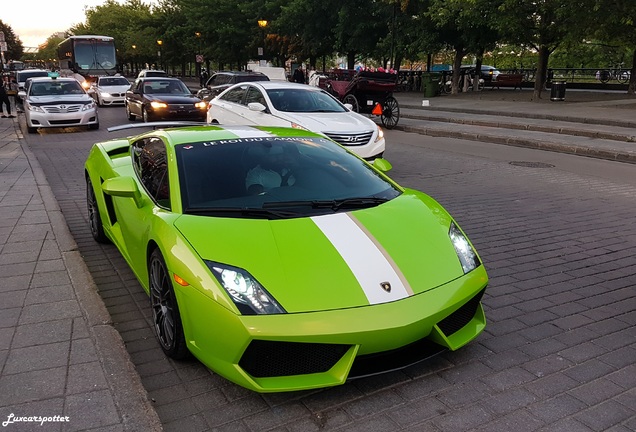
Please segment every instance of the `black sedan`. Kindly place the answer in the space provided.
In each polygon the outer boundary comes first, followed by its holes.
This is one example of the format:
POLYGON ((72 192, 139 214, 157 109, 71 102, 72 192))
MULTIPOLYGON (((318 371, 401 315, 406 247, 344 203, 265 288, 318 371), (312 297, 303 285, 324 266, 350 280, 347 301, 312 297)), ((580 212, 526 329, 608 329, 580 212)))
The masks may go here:
POLYGON ((144 122, 163 120, 181 120, 206 121, 207 103, 194 95, 182 81, 176 78, 157 77, 151 78, 137 79, 127 92, 125 101, 126 113, 129 120, 134 120, 138 117, 143 118, 144 122))

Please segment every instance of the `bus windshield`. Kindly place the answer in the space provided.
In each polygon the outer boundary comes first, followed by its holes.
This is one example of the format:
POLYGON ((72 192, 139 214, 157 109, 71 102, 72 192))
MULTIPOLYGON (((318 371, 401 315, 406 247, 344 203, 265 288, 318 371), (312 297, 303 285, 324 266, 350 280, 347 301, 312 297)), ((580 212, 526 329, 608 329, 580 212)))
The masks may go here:
POLYGON ((78 69, 86 71, 91 70, 106 70, 115 68, 116 61, 114 44, 108 41, 90 40, 74 40, 75 50, 75 62, 78 69))

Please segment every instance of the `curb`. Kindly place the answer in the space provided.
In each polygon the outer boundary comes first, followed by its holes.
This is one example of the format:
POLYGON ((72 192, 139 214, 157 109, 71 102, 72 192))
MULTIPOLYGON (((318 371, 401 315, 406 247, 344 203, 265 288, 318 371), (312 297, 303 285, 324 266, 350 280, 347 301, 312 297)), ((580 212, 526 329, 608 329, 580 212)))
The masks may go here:
MULTIPOLYGON (((433 111, 461 113, 464 114, 477 114, 498 116, 520 118, 527 118, 549 120, 577 123, 600 125, 613 126, 629 128, 636 128, 636 121, 629 121, 583 117, 562 116, 551 114, 542 114, 527 112, 522 113, 516 112, 467 108, 437 107, 433 111)), ((406 104, 400 105, 403 108, 422 110, 421 106, 406 104)))
POLYGON ((398 125, 393 129, 435 137, 441 137, 477 141, 543 150, 576 155, 621 162, 636 164, 636 151, 632 153, 598 149, 588 147, 571 145, 550 142, 527 138, 491 135, 463 132, 413 126, 402 126, 398 125))
POLYGON ((67 224, 37 159, 28 146, 20 130, 18 122, 14 122, 14 128, 21 148, 25 155, 33 173, 36 185, 41 196, 45 210, 50 220, 52 229, 79 304, 88 326, 89 332, 94 343, 114 402, 121 416, 123 431, 159 431, 163 430, 159 417, 149 401, 146 391, 125 347, 123 340, 117 331, 112 325, 111 318, 98 292, 88 269, 77 249, 77 245, 68 228, 67 224))
MULTIPOLYGON (((632 143, 636 141, 636 135, 629 135, 600 131, 596 131, 566 128, 562 127, 554 127, 546 125, 525 124, 517 123, 509 123, 500 121, 464 119, 449 117, 440 117, 432 115, 420 114, 401 114, 401 117, 416 120, 423 120, 433 122, 458 124, 509 129, 549 133, 565 135, 609 140, 632 143)), ((491 115, 483 112, 482 115, 491 115)), ((435 110, 437 112, 443 110, 435 110)), ((507 117, 514 117, 509 115, 507 117)), ((549 119, 556 121, 556 119, 549 119)))

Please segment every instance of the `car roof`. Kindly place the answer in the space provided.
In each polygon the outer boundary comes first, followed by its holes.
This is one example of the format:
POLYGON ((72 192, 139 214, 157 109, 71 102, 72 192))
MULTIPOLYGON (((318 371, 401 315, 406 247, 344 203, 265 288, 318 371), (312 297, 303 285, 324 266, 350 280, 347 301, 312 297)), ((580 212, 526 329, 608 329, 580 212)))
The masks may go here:
POLYGON ((46 82, 50 81, 63 82, 78 82, 75 78, 69 77, 55 77, 57 78, 49 77, 32 77, 28 79, 32 81, 33 82, 46 82))
POLYGON ((226 75, 245 76, 262 76, 266 75, 260 72, 248 71, 218 71, 220 72, 215 72, 214 75, 222 74, 226 75))
POLYGON ((288 82, 284 81, 257 81, 253 82, 248 82, 238 83, 234 85, 236 86, 245 85, 249 84, 259 86, 266 90, 271 89, 297 89, 309 91, 319 91, 323 90, 321 88, 304 84, 288 82))

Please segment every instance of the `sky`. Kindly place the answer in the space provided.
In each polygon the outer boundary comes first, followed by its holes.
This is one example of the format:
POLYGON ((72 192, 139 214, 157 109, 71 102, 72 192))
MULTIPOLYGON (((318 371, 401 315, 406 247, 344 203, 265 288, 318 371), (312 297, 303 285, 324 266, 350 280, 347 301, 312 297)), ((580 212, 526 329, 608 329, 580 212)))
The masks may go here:
MULTIPOLYGON (((24 47, 36 47, 46 41, 48 37, 57 32, 63 32, 74 25, 85 22, 85 10, 103 4, 107 0, 8 0, 8 4, 3 5, 0 17, 4 24, 10 26, 14 32, 20 39, 24 47)), ((118 0, 119 3, 126 3, 122 0, 118 0)), ((151 3, 151 1, 144 1, 144 3, 151 3)))

